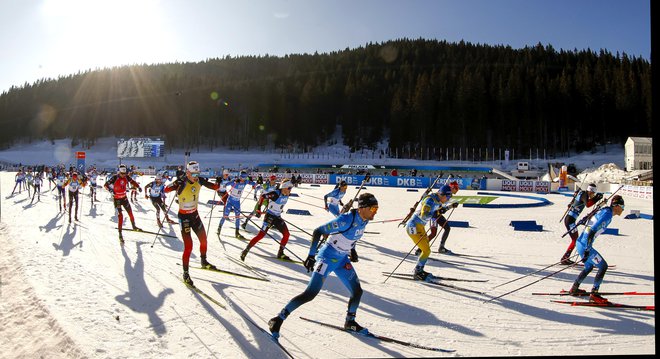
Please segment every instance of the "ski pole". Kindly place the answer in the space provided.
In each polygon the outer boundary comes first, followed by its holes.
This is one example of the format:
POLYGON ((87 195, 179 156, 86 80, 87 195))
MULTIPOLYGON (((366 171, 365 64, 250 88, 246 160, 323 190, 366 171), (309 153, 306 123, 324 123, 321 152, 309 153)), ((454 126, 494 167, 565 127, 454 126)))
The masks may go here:
POLYGON ((312 236, 313 235, 309 233, 301 228, 290 222, 283 219, 284 222, 290 225, 306 234, 310 236, 312 236))
MULTIPOLYGON (((159 227, 159 229, 154 236, 154 239, 152 243, 151 248, 153 248, 156 240, 160 233, 163 228, 164 227, 159 227)), ((177 196, 175 193, 175 196, 173 196, 171 201, 168 207, 167 208, 166 213, 170 211, 169 210, 174 201, 174 200, 177 196)))
MULTIPOLYGON (((436 239, 440 237, 440 234, 439 231, 429 244, 429 247, 432 248, 432 246, 436 239)), ((446 224, 447 226, 449 219, 449 217, 452 215, 455 208, 452 208, 452 209, 445 222, 445 224, 443 224, 442 228, 443 230, 446 224)))
MULTIPOLYGON (((561 261, 554 263, 545 267, 530 273, 524 275, 514 279, 500 284, 492 288, 493 289, 497 288, 504 285, 511 283, 529 276, 540 272, 556 265, 561 264, 561 261)), ((577 253, 568 259, 570 259, 577 258, 578 254, 577 253)))
MULTIPOLYGON (((285 246, 285 247, 282 247, 285 249, 295 257, 302 263, 304 263, 304 260, 295 254, 295 253, 290 250, 285 246)), ((281 246, 280 241, 279 241, 268 232, 265 232, 268 236, 281 246)), ((256 226, 258 227, 256 223, 250 218, 251 219, 247 219, 251 222, 256 226)))
MULTIPOLYGON (((569 205, 566 210, 562 216, 559 221, 559 223, 561 223, 566 215, 569 211, 571 207, 570 203, 569 205)), ((579 192, 580 191, 576 191, 573 196, 571 202, 570 201, 571 205, 574 201, 576 197, 579 192)))
MULTIPOLYGON (((383 282, 383 284, 387 281, 398 268, 412 252, 418 245, 424 237, 421 237, 409 251, 406 255, 394 269, 387 277, 383 282)), ((444 226, 448 223, 448 220, 453 212, 453 208, 452 211, 447 218, 447 221, 441 226, 440 231, 444 230, 444 226)), ((426 232, 427 236, 430 229, 430 227, 426 232)), ((436 234, 439 235, 440 233, 436 234)))
MULTIPOLYGON (((209 218, 206 230, 206 235, 208 239, 208 232, 209 230, 212 217, 212 214, 215 206, 215 200, 217 192, 218 191, 214 191, 214 194, 213 199, 214 203, 211 209, 209 216, 209 218)), ((226 248, 220 236, 218 234, 218 238, 222 246, 223 246, 223 249, 226 253, 226 248)))
POLYGON ((370 221, 369 224, 374 224, 379 223, 377 224, 384 223, 393 222, 402 220, 404 218, 398 218, 394 219, 385 220, 377 221, 370 221))
POLYGON ((290 200, 301 203, 315 207, 323 209, 325 209, 326 208, 317 205, 306 202, 299 200, 291 198, 289 198, 290 200))
POLYGON ((515 292, 539 282, 540 281, 555 275, 569 268, 573 267, 577 263, 573 263, 573 264, 554 272, 547 275, 535 281, 523 286, 505 293, 503 294, 485 301, 482 303, 487 303, 493 301, 493 300, 501 298, 507 295, 515 292))

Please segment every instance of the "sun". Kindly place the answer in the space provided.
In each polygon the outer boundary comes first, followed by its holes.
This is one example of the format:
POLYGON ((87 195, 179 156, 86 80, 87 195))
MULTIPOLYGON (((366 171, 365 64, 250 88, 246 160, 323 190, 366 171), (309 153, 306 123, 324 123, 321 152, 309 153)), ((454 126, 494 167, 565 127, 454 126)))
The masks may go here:
POLYGON ((159 0, 142 0, 138 1, 124 0, 45 0, 41 7, 42 22, 47 28, 50 37, 47 51, 49 59, 66 68, 75 67, 79 70, 134 64, 165 62, 169 61, 175 39, 165 26, 167 22, 160 10, 159 0))

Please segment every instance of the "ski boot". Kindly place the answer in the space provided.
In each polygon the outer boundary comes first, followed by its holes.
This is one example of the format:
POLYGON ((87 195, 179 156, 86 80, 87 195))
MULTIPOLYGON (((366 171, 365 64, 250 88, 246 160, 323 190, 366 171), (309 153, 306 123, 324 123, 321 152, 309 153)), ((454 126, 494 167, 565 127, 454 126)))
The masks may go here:
POLYGON ((201 259, 201 267, 205 269, 214 270, 218 269, 215 266, 211 264, 206 260, 206 256, 202 256, 201 259))
POLYGON ((291 259, 285 254, 284 253, 284 247, 280 247, 277 254, 277 258, 280 260, 287 261, 291 261, 291 259))
MULTIPOLYGON (((246 218, 246 220, 241 226, 242 229, 245 230, 246 230, 246 228, 248 220, 246 218)), ((249 220, 249 217, 248 218, 249 220)))
POLYGON ((250 248, 249 246, 245 248, 242 252, 240 256, 241 261, 244 261, 245 259, 245 258, 249 252, 250 248))
POLYGON ((247 238, 246 238, 239 233, 238 228, 235 232, 235 237, 238 239, 243 240, 247 240, 247 238))
POLYGON ((187 270, 184 270, 183 275, 183 282, 187 285, 193 287, 194 285, 194 284, 187 270))
POLYGON ((218 226, 217 231, 216 230, 217 235, 220 235, 221 234, 221 230, 222 226, 218 226))
POLYGON ((131 222, 133 229, 133 231, 141 232, 142 230, 142 229, 136 226, 134 222, 131 222))
POLYGON ((569 295, 574 296, 585 296, 588 294, 585 290, 581 289, 579 289, 579 284, 574 283, 570 290, 569 291, 569 295))
POLYGON ((442 246, 438 248, 438 253, 443 254, 452 255, 453 253, 452 251, 448 249, 443 246, 442 246))
POLYGON ((603 297, 599 294, 597 290, 592 290, 589 297, 589 302, 597 304, 608 304, 610 303, 609 300, 603 297))
POLYGON ((160 229, 161 228, 163 227, 163 224, 161 220, 159 219, 161 218, 157 218, 157 225, 160 229))
POLYGON ((122 246, 124 243, 124 241, 123 236, 121 230, 119 233, 119 241, 122 246))
POLYGON ((430 273, 425 271, 421 268, 416 267, 414 272, 413 275, 414 280, 416 280, 430 282, 435 277, 430 273))
POLYGON ((272 335, 275 339, 279 338, 279 332, 284 320, 278 315, 278 316, 271 318, 268 322, 268 326, 270 331, 272 335))
POLYGON ((365 334, 369 332, 367 329, 363 327, 355 321, 355 313, 348 313, 344 325, 344 330, 356 332, 365 334))
POLYGON ((166 216, 166 221, 171 224, 176 224, 177 222, 173 220, 166 216))
POLYGON ((569 259, 570 253, 567 253, 561 258, 560 263, 562 265, 572 265, 577 263, 569 259))

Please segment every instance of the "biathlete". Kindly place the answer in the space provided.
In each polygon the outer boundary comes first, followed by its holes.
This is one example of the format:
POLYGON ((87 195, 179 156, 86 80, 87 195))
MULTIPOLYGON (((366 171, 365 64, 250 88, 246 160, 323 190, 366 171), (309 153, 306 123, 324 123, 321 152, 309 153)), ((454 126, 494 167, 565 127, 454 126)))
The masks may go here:
POLYGON ((279 337, 280 328, 284 320, 296 309, 302 305, 314 299, 320 291, 327 276, 333 272, 348 289, 351 295, 343 329, 350 331, 363 332, 369 332, 355 321, 357 311, 363 291, 357 274, 350 261, 349 254, 363 234, 369 221, 373 219, 378 210, 378 202, 374 195, 367 193, 362 193, 358 199, 358 208, 350 211, 315 229, 313 233, 309 254, 304 264, 308 271, 313 271, 307 287, 304 292, 290 300, 277 316, 270 319, 268 323, 270 331, 275 338, 279 337), (330 235, 328 239, 321 247, 317 254, 317 247, 322 234, 330 235))
POLYGON ((189 274, 189 261, 193 246, 191 232, 195 231, 200 243, 200 250, 201 264, 202 268, 211 269, 217 268, 206 260, 207 248, 207 238, 204 226, 198 212, 198 206, 200 190, 202 186, 214 190, 219 189, 219 184, 212 183, 207 179, 200 176, 200 167, 198 162, 191 161, 187 164, 185 173, 177 177, 175 181, 164 188, 164 192, 168 193, 176 190, 178 197, 178 203, 179 207, 178 216, 181 229, 181 233, 184 244, 184 250, 182 255, 183 275, 183 282, 192 286, 193 282, 189 274))
POLYGON ((71 212, 74 200, 75 202, 75 213, 74 217, 76 221, 78 221, 77 214, 78 210, 79 194, 79 190, 84 184, 83 179, 79 178, 77 172, 73 172, 68 180, 64 183, 63 187, 68 188, 69 198, 69 224, 71 221, 71 212))
POLYGON ((457 206, 459 203, 447 204, 452 195, 452 190, 449 185, 443 185, 438 191, 429 195, 423 199, 420 209, 416 211, 406 224, 406 231, 408 235, 419 249, 419 257, 413 273, 415 280, 430 281, 434 278, 432 274, 423 270, 431 252, 430 245, 430 240, 426 233, 425 223, 430 221, 432 230, 437 225, 437 221, 446 210, 451 206, 457 206))
POLYGON ((241 196, 245 186, 249 184, 254 188, 256 187, 256 183, 248 179, 248 175, 245 171, 241 171, 239 177, 229 184, 230 188, 228 191, 228 195, 223 212, 223 216, 219 223, 217 234, 220 235, 222 227, 226 219, 229 219, 229 214, 233 209, 235 216, 235 237, 239 239, 247 239, 239 233, 241 210, 241 196))
POLYGON ((141 193, 142 190, 138 183, 128 176, 127 167, 123 164, 119 166, 118 172, 105 182, 104 187, 113 194, 113 198, 114 206, 116 210, 118 219, 118 231, 120 243, 124 243, 122 232, 123 220, 122 206, 126 209, 134 231, 142 231, 139 227, 136 226, 135 221, 129 201, 126 192, 129 184, 138 188, 141 193), (109 189, 111 185, 113 189, 109 189))
POLYGON ((578 190, 573 199, 568 205, 569 210, 564 219, 564 223, 570 235, 571 241, 565 253, 561 259, 561 264, 568 265, 576 263, 569 259, 574 248, 575 248, 578 237, 578 229, 575 223, 576 223, 578 217, 585 207, 591 207, 600 200, 604 196, 600 193, 596 193, 597 189, 596 185, 592 183, 588 185, 586 191, 581 189, 578 190))
POLYGON ((336 217, 341 214, 341 210, 340 206, 345 206, 341 200, 346 193, 347 187, 347 182, 343 180, 338 184, 337 184, 333 190, 324 196, 324 209, 332 214, 336 217))
MULTIPOLYGON (((266 212, 262 226, 259 232, 248 244, 241 254, 241 259, 243 262, 251 248, 263 238, 271 227, 275 227, 282 233, 282 237, 277 255, 278 259, 290 261, 291 259, 284 254, 284 249, 288 241, 290 234, 286 223, 281 217, 283 209, 288 200, 291 190, 294 186, 292 182, 288 180, 281 184, 280 188, 271 191, 261 195, 257 205, 259 209, 264 201, 268 202, 266 212)), ((262 210, 258 209, 256 214, 260 216, 262 210)))
POLYGON ((579 289, 580 284, 588 275, 594 267, 598 268, 590 295, 590 301, 595 303, 604 304, 608 303, 608 300, 602 297, 598 292, 608 267, 607 262, 593 246, 596 237, 604 231, 610 223, 614 215, 620 216, 625 208, 623 198, 619 195, 612 196, 611 205, 598 210, 592 218, 587 223, 584 230, 576 241, 577 252, 584 263, 584 268, 578 276, 569 292, 572 295, 586 295, 586 291, 579 289))
POLYGON ((245 231, 248 221, 256 214, 258 219, 263 211, 261 208, 264 207, 268 208, 269 200, 268 198, 261 200, 262 195, 275 190, 278 189, 277 176, 275 175, 271 175, 268 182, 264 184, 258 184, 255 193, 260 192, 259 196, 255 198, 258 201, 252 211, 247 216, 241 226, 245 231))
POLYGON ((152 204, 156 208, 157 225, 160 227, 164 227, 160 218, 160 210, 162 209, 165 216, 165 220, 169 223, 177 223, 170 219, 168 215, 168 209, 163 201, 165 194, 164 190, 165 186, 162 180, 162 176, 160 174, 156 175, 154 180, 145 186, 145 198, 150 199, 152 204))

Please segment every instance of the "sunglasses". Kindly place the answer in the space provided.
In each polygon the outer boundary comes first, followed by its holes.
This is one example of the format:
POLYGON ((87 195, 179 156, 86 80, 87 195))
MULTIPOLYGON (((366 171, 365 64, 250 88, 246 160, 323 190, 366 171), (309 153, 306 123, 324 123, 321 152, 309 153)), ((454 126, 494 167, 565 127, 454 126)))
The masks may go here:
POLYGON ((377 206, 371 206, 373 207, 369 207, 370 211, 374 213, 378 211, 379 207, 377 206))
POLYGON ((191 175, 194 179, 195 178, 199 177, 199 173, 191 173, 191 175))
POLYGON ((618 206, 623 210, 625 209, 625 205, 615 205, 618 206))

